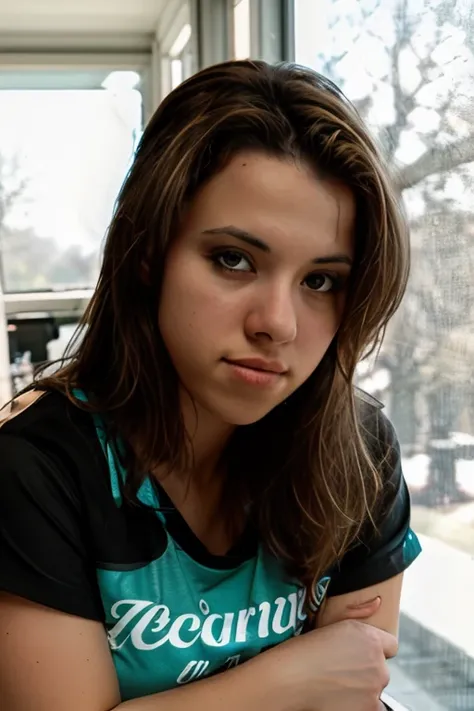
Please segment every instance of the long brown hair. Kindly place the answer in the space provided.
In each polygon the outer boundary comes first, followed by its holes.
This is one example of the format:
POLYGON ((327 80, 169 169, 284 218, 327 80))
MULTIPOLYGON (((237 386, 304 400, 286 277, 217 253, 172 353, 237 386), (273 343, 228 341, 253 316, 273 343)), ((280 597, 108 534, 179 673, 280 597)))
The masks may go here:
POLYGON ((317 73, 290 63, 273 67, 261 61, 235 61, 212 66, 191 77, 164 99, 146 128, 133 165, 121 191, 107 237, 99 282, 81 322, 81 338, 73 345, 67 361, 56 375, 39 381, 44 386, 62 390, 74 401, 73 387, 80 386, 92 396, 89 408, 106 414, 128 449, 127 499, 133 502, 145 472, 165 462, 170 469, 186 467, 187 442, 179 406, 178 379, 158 330, 157 311, 167 250, 187 205, 203 182, 220 170, 236 151, 253 147, 281 157, 301 157, 312 164, 321 175, 339 179, 352 189, 356 202, 356 257, 344 316, 335 339, 315 372, 289 399, 254 425, 238 428, 228 447, 227 499, 239 508, 248 502, 262 541, 312 593, 317 578, 339 559, 359 534, 362 523, 372 519, 381 498, 381 461, 368 446, 353 385, 354 371, 363 354, 376 347, 405 290, 408 271, 407 235, 399 204, 377 149, 355 109, 334 84, 317 73), (129 443, 140 442, 140 462, 129 443), (145 264, 151 280, 142 279, 145 264))

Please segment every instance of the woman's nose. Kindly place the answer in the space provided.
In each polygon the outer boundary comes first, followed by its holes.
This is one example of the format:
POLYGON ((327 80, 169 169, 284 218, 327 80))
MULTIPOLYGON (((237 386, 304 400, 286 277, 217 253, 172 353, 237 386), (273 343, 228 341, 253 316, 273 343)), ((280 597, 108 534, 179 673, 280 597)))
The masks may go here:
POLYGON ((265 338, 277 344, 292 342, 296 338, 297 330, 297 319, 294 298, 289 288, 280 287, 263 291, 259 294, 257 299, 252 304, 246 320, 246 331, 249 338, 254 339, 265 338))

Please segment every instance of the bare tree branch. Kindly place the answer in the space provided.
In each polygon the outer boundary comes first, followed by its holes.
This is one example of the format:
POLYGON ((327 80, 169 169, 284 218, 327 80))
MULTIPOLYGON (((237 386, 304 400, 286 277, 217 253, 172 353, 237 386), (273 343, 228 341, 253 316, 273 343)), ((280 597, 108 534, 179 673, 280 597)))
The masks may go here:
POLYGON ((436 146, 428 150, 423 154, 413 163, 399 170, 395 177, 395 181, 400 192, 417 184, 430 175, 452 170, 461 165, 474 161, 474 135, 472 135, 444 147, 436 146))
POLYGON ((401 134, 408 127, 408 118, 415 105, 414 94, 408 94, 403 90, 400 73, 400 60, 401 52, 410 44, 413 28, 409 17, 407 0, 400 0, 394 14, 395 41, 392 47, 387 48, 390 61, 390 82, 393 92, 395 117, 393 123, 387 127, 385 133, 387 137, 386 150, 386 156, 389 162, 393 160, 395 154, 400 141, 401 134))

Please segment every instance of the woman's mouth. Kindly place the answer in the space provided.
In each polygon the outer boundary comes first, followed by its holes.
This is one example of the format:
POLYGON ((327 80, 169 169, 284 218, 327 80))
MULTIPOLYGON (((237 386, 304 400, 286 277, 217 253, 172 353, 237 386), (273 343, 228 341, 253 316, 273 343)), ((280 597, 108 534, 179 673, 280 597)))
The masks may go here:
POLYGON ((280 363, 265 361, 262 359, 244 359, 234 360, 222 359, 229 367, 233 376, 241 381, 254 386, 270 387, 275 385, 280 382, 286 371, 285 367, 280 363))

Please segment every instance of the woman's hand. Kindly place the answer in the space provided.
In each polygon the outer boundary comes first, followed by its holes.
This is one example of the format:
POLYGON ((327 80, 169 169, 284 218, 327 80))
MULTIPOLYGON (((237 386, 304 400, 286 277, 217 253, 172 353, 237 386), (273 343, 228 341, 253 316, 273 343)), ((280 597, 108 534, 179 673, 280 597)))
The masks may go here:
POLYGON ((355 620, 346 620, 313 631, 284 643, 268 652, 268 661, 275 665, 274 673, 280 677, 285 675, 285 682, 293 686, 295 693, 295 707, 305 711, 379 711, 383 707, 379 698, 390 680, 386 660, 397 654, 398 644, 396 638, 387 632, 355 620))

